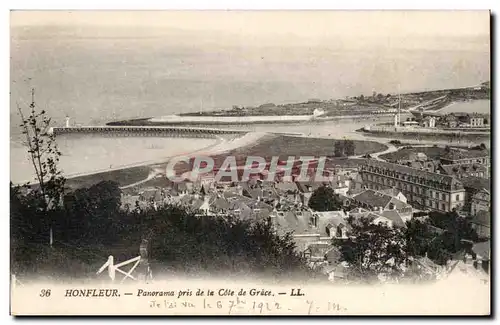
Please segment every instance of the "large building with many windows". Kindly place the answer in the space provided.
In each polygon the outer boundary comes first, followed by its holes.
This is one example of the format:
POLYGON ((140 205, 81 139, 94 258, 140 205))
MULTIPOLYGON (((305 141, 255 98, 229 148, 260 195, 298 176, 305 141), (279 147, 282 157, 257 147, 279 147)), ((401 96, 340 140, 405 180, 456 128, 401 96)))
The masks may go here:
POLYGON ((465 198, 465 190, 463 184, 455 177, 413 168, 404 165, 369 159, 360 169, 360 175, 364 185, 369 189, 380 190, 390 188, 395 188, 402 192, 406 197, 409 204, 418 209, 429 209, 443 211, 459 210, 464 206, 465 198))

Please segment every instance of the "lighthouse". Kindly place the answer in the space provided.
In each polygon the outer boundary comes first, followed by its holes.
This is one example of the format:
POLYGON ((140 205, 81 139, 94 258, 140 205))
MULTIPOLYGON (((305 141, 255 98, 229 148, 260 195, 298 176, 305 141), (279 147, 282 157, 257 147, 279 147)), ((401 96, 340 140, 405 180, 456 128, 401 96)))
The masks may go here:
POLYGON ((68 128, 70 127, 70 120, 69 116, 66 116, 65 121, 66 119, 66 122, 65 127, 68 128))

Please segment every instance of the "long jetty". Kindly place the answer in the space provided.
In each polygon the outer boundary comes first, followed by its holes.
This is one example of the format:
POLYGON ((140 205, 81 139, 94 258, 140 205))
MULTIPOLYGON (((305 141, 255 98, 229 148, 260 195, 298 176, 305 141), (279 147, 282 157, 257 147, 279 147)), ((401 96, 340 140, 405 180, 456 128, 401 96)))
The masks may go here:
MULTIPOLYGON (((207 138, 217 138, 223 136, 228 136, 243 135, 254 131, 248 130, 241 130, 221 128, 189 127, 155 126, 107 126, 90 126, 68 127, 54 127, 48 132, 52 132, 54 135, 75 134, 93 134, 113 137, 130 136, 139 137, 137 136, 150 137, 160 137, 207 138)), ((270 132, 268 133, 292 136, 299 136, 303 135, 302 133, 294 132, 270 132)))
POLYGON ((133 136, 156 137, 182 137, 205 138, 211 138, 223 135, 235 135, 248 133, 248 130, 221 129, 209 128, 177 127, 138 126, 83 126, 79 127, 54 127, 50 130, 54 135, 73 134, 96 134, 110 136, 133 136))

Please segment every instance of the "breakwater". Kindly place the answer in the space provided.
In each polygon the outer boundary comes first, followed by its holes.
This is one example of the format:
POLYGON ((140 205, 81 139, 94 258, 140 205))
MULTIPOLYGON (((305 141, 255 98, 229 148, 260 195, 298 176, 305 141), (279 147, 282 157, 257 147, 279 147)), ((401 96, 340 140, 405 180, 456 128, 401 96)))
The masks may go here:
POLYGON ((50 130, 56 135, 69 134, 98 134, 104 136, 120 136, 163 137, 179 137, 202 138, 212 138, 223 135, 241 135, 247 133, 247 130, 219 129, 212 128, 174 127, 133 126, 85 126, 81 127, 55 127, 50 130))

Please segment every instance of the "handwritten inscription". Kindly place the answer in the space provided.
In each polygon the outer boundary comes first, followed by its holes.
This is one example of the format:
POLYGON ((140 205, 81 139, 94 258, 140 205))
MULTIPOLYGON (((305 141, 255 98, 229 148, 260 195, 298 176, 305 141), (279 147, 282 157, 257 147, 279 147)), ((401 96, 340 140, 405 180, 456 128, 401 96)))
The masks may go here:
POLYGON ((250 300, 237 297, 234 299, 220 300, 205 298, 195 302, 191 301, 159 300, 153 300, 149 301, 149 307, 155 309, 167 309, 172 311, 187 312, 201 308, 209 313, 212 311, 222 314, 286 314, 292 312, 297 312, 301 314, 311 315, 318 314, 332 314, 339 313, 348 310, 337 303, 328 301, 321 301, 307 300, 301 301, 292 305, 276 301, 262 301, 250 300))

